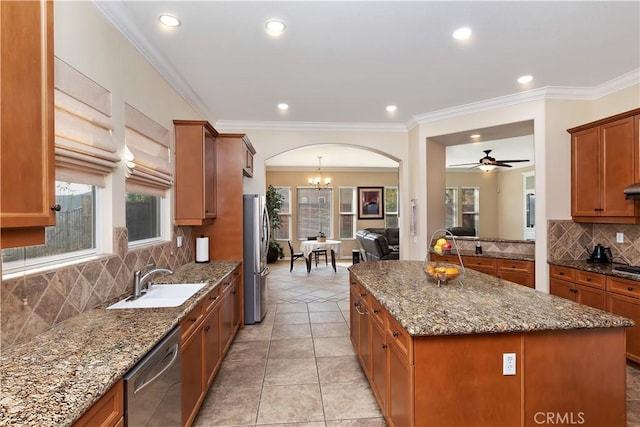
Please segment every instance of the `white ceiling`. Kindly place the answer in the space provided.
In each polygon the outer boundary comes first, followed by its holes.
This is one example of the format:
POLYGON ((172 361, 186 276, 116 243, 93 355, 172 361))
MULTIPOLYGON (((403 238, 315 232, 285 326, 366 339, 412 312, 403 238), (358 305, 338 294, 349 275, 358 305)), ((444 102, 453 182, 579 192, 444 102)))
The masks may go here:
MULTIPOLYGON (((548 87, 591 88, 640 70, 640 2, 584 1, 514 2, 460 1, 282 1, 94 1, 100 10, 201 114, 220 128, 234 121, 246 123, 328 124, 370 124, 402 128, 423 115, 472 103, 548 87), (264 23, 271 18, 280 18, 287 26, 285 33, 276 39, 265 34, 264 23), (169 30, 162 27, 157 18, 160 13, 171 13, 182 21, 182 26, 169 30), (470 26, 474 32, 467 42, 454 41, 451 33, 460 26, 470 26), (524 74, 532 74, 534 79, 527 87, 517 83, 516 78, 524 74), (283 113, 275 107, 281 102, 289 103, 290 109, 283 113), (399 106, 395 114, 384 111, 387 104, 399 106)), ((494 158, 505 158, 495 149, 494 158)))

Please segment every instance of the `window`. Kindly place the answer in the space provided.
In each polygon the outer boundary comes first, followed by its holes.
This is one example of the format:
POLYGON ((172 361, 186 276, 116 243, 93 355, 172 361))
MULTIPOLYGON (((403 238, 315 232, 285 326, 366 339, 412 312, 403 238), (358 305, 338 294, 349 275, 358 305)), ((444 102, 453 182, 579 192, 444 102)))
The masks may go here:
POLYGON ((128 192, 126 194, 126 226, 128 230, 128 242, 134 242, 145 241, 151 239, 157 239, 161 237, 162 211, 162 198, 157 196, 128 192))
POLYGON ((475 187, 461 187, 461 196, 462 224, 463 227, 473 228, 478 236, 479 214, 479 188, 475 187))
POLYGON ((166 191, 174 184, 172 175, 169 131, 130 105, 125 104, 125 144, 127 172, 126 193, 126 222, 129 242, 144 243, 150 239, 156 240, 163 238, 163 220, 165 216, 164 197, 166 191))
POLYGON ((449 229, 457 226, 458 222, 458 187, 447 187, 445 190, 445 227, 449 229))
POLYGON ((339 239, 355 239, 355 230, 356 222, 355 218, 356 212, 356 187, 339 187, 339 239))
POLYGON ((398 186, 390 186, 384 188, 385 212, 385 228, 395 228, 399 227, 398 202, 398 186))
POLYGON ((332 237, 331 223, 332 201, 332 188, 326 188, 319 189, 315 188, 298 188, 297 193, 298 207, 297 234, 299 239, 305 239, 310 236, 317 236, 319 232, 324 232, 328 239, 332 237))
POLYGON ((63 258, 67 259, 95 253, 96 245, 96 216, 97 188, 92 185, 56 181, 56 203, 61 206, 61 211, 56 213, 56 225, 45 229, 46 239, 44 245, 31 246, 23 248, 2 249, 3 272, 7 272, 24 267, 25 264, 31 266, 50 264, 63 258))
POLYGON ((291 227, 292 223, 291 218, 292 218, 291 211, 291 191, 290 187, 275 187, 278 193, 283 196, 284 200, 281 208, 279 212, 279 216, 281 221, 281 225, 279 229, 275 230, 274 235, 275 240, 291 240, 291 227))

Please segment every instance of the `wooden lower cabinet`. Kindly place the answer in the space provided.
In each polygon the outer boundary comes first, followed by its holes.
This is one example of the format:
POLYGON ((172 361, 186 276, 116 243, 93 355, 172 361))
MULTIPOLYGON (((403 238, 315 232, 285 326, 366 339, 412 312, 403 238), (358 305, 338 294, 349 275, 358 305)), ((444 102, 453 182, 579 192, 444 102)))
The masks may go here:
MULTIPOLYGON (((443 336, 411 336, 352 275, 351 280, 351 338, 376 399, 389 426, 398 427, 536 426, 541 424, 541 414, 554 413, 561 417, 569 417, 584 426, 624 426, 626 422, 625 393, 626 363, 621 356, 625 343, 625 329, 613 328, 443 336), (516 375, 503 375, 502 368, 504 353, 514 353, 516 357, 516 375), (368 306, 374 314, 363 315, 363 293, 368 299, 368 306)), ((613 304, 624 312, 623 300, 626 304, 631 297, 621 296, 613 304)))
POLYGON ((414 367, 408 363, 403 353, 396 344, 391 343, 388 348, 387 352, 388 356, 388 389, 387 402, 384 413, 389 425, 396 427, 411 426, 415 425, 414 420, 414 397, 415 393, 414 384, 414 367))
POLYGON ((120 380, 110 389, 79 419, 73 425, 73 427, 116 427, 124 425, 124 389, 123 380, 120 380))
POLYGON ((606 289, 605 291, 606 276, 597 273, 578 271, 570 271, 565 267, 551 266, 550 273, 550 294, 561 297, 602 310, 606 310, 606 289))
POLYGON ((608 288, 607 297, 607 311, 631 319, 635 322, 635 326, 627 328, 626 339, 626 354, 627 358, 640 364, 640 297, 633 294, 640 289, 640 283, 618 278, 610 278, 607 284, 608 288))
MULTIPOLYGON (((480 256, 461 256, 465 267, 506 280, 532 288, 535 288, 535 262, 531 261, 500 259, 480 256)), ((461 264, 457 255, 442 255, 430 254, 430 261, 454 264, 461 264)))
POLYGON ((190 426, 196 418, 200 407, 218 371, 224 357, 234 338, 239 326, 238 304, 239 268, 224 279, 220 287, 211 291, 204 300, 181 321, 182 395, 182 422, 184 426, 190 426))
POLYGON ((634 320, 635 326, 626 328, 626 357, 631 360, 640 363, 640 282, 556 265, 550 265, 550 294, 561 297, 634 320))

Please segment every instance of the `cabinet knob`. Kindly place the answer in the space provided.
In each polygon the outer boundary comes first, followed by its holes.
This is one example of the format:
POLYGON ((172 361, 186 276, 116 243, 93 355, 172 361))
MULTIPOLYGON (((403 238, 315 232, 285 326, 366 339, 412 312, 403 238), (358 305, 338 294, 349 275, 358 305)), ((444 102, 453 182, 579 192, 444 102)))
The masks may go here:
POLYGON ((375 309, 373 310, 374 314, 379 314, 379 310, 377 309, 375 309))
POLYGON ((589 277, 585 279, 587 280, 585 281, 589 282, 593 279, 589 277))
POLYGON ((204 331, 207 332, 210 330, 210 325, 206 325, 208 326, 205 326, 204 331))
POLYGON ((561 276, 565 274, 564 272, 559 272, 559 276, 560 274, 561 276))
POLYGON ((197 318, 193 317, 195 318, 189 318, 189 321, 193 322, 194 324, 197 320, 197 318))
POLYGON ((382 349, 387 349, 388 345, 386 344, 382 344, 382 349))
POLYGON ((630 286, 628 287, 627 288, 628 291, 633 291, 634 288, 630 286))
POLYGON ((209 299, 213 301, 214 301, 219 297, 217 296, 210 296, 209 299))
POLYGON ((365 297, 368 295, 365 293, 361 293, 360 295, 361 297, 365 297))
POLYGON ((392 334, 392 336, 397 338, 399 335, 399 333, 395 331, 393 331, 392 334))
POLYGON ((59 204, 54 204, 56 205, 52 205, 50 208, 52 211, 59 212, 61 211, 61 205, 59 204))

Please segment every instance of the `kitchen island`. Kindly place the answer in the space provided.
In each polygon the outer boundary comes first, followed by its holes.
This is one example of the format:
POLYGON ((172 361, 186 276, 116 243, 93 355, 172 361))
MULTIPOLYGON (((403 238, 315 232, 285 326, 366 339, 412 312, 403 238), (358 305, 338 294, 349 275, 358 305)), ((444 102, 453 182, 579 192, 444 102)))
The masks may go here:
POLYGON ((439 287, 423 274, 423 263, 418 261, 379 261, 356 264, 350 268, 351 308, 351 340, 389 426, 531 426, 543 424, 566 424, 624 426, 626 422, 625 381, 625 328, 634 325, 630 320, 468 269, 462 278, 439 287))

